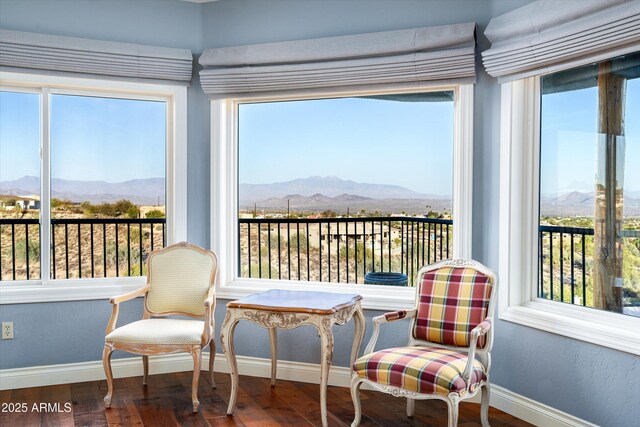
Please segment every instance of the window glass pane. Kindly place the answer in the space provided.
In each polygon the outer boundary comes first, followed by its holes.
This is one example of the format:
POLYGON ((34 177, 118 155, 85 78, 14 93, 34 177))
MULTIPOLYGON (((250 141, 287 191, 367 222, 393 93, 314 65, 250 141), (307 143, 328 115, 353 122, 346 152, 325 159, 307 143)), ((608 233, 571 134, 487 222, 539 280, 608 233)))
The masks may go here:
POLYGON ((640 123, 637 119, 640 114, 640 55, 636 53, 594 64, 545 76, 542 81, 540 164, 540 208, 538 296, 542 298, 632 315, 640 316, 640 167, 640 123))
POLYGON ((452 256, 452 232, 453 119, 454 109, 453 92, 430 93, 297 101, 240 104, 238 108, 239 173, 239 276, 244 277, 326 282, 413 285, 415 275, 421 266, 452 256))
POLYGON ((55 279, 128 276, 146 275, 146 258, 149 251, 163 247, 165 228, 165 176, 166 102, 67 95, 51 95, 51 195, 52 241, 51 277, 55 279))
POLYGON ((0 91, 0 281, 17 280, 29 280, 40 279, 40 228, 39 224, 40 204, 40 94, 0 91))

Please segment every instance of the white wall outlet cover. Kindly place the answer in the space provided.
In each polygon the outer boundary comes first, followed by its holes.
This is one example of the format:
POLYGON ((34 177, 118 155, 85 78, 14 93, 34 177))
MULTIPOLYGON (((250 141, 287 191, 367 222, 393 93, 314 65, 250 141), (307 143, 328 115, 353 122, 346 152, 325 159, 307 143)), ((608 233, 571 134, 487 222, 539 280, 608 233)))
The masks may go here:
POLYGON ((12 339, 14 338, 13 331, 13 322, 2 322, 2 339, 12 339))

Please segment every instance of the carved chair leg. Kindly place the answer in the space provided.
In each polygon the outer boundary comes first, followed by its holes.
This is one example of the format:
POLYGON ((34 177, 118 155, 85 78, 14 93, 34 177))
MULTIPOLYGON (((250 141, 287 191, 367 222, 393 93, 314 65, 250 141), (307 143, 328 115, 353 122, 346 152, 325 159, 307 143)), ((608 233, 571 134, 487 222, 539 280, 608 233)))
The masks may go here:
POLYGON ((111 356, 113 349, 109 345, 105 345, 103 353, 103 367, 105 372, 108 388, 107 394, 104 398, 104 403, 106 408, 109 408, 111 404, 113 392, 113 378, 111 366, 111 356))
POLYGON ((357 376, 352 379, 351 386, 351 395, 354 406, 355 413, 354 420, 351 425, 351 427, 356 427, 360 425, 361 419, 361 409, 360 394, 359 390, 362 384, 362 380, 357 376))
POLYGON ((198 346, 194 346, 191 351, 194 363, 194 368, 192 384, 192 396, 193 412, 198 412, 199 402, 197 396, 198 385, 200 373, 201 365, 201 355, 202 349, 198 346))
POLYGON ((482 427, 489 427, 489 416, 488 416, 490 400, 490 385, 485 383, 482 387, 481 392, 482 396, 481 397, 481 412, 480 410, 481 417, 481 421, 482 427))
POLYGON ((457 395, 449 395, 447 400, 448 412, 448 427, 457 427, 458 423, 459 398, 457 395))
POLYGON ((214 364, 216 353, 216 348, 215 339, 212 338, 209 345, 209 368, 211 387, 215 389, 216 385, 214 375, 214 364))
POLYGON ((406 408, 407 417, 412 417, 414 416, 415 408, 415 400, 407 397, 406 408))
POLYGON ((142 356, 143 364, 143 368, 144 372, 143 377, 143 385, 147 385, 148 376, 149 372, 149 360, 148 356, 144 355, 142 356))

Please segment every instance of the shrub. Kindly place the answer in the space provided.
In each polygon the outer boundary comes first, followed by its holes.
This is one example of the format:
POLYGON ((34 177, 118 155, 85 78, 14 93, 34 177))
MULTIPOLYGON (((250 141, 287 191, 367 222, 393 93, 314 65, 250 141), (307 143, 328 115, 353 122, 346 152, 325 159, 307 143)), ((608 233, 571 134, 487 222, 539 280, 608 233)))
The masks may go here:
POLYGON ((133 205, 127 208, 126 215, 130 218, 138 218, 140 215, 140 210, 137 206, 133 205))
POLYGON ((324 210, 320 215, 321 217, 328 218, 334 218, 337 216, 336 212, 335 212, 331 210, 324 210))
POLYGON ((165 217, 165 213, 160 210, 155 209, 147 212, 145 216, 147 218, 163 218, 165 217))

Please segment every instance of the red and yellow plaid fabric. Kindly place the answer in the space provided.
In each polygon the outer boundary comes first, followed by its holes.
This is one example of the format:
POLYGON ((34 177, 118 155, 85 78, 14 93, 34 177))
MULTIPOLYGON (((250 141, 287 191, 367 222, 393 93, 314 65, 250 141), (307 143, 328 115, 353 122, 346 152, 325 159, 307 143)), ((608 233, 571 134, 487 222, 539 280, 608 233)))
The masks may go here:
POLYGON ((398 310, 400 311, 390 312, 384 313, 384 316, 387 321, 392 321, 401 319, 405 318, 407 314, 407 310, 398 310))
MULTIPOLYGON (((360 358, 354 363, 353 370, 358 376, 380 384, 393 386, 419 393, 447 395, 452 392, 459 393, 466 389, 466 384, 462 377, 467 361, 467 354, 437 347, 402 347, 383 350, 368 354, 360 358)), ((473 391, 478 383, 486 379, 485 369, 479 361, 475 359, 470 380, 473 391)))
MULTIPOLYGON (((471 330, 486 319, 492 288, 492 279, 473 268, 467 267, 443 267, 425 273, 421 282, 418 310, 414 328, 412 332, 415 339, 425 340, 434 343, 462 347, 470 346, 471 330)), ((477 345, 481 348, 485 345, 485 338, 481 336, 477 345)))

